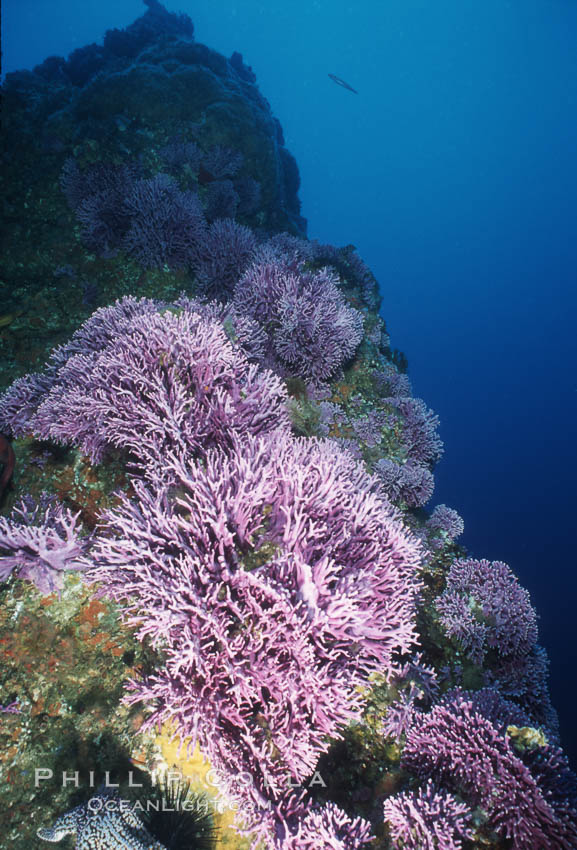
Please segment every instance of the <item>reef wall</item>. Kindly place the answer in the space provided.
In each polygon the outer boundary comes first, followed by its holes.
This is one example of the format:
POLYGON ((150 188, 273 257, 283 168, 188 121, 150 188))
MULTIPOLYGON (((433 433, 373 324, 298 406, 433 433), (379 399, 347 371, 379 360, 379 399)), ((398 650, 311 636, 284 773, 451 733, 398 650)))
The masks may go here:
POLYGON ((3 801, 0 830, 7 847, 25 848, 73 835, 77 847, 262 847, 286 850, 377 848, 571 848, 577 846, 577 784, 560 747, 555 713, 548 696, 546 652, 539 646, 536 611, 508 565, 474 558, 458 544, 464 521, 447 505, 432 506, 435 467, 443 453, 436 415, 412 393, 405 356, 390 347, 376 281, 354 249, 308 241, 298 199, 298 169, 250 69, 236 52, 229 60, 195 42, 192 21, 148 0, 146 13, 127 29, 110 31, 96 44, 7 77, 4 87, 7 219, 1 345, 0 447, 2 515, 0 519, 0 725, 3 801), (168 770, 176 765, 186 774, 170 798, 198 808, 155 817, 136 808, 137 801, 170 791, 168 770))

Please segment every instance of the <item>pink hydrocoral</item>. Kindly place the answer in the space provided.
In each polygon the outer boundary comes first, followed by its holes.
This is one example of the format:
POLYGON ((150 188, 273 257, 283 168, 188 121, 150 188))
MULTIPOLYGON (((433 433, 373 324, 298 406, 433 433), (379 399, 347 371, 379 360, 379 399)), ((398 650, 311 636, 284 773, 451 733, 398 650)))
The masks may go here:
MULTIPOLYGON (((33 420, 38 409, 52 389, 63 385, 62 371, 75 355, 90 357, 110 346, 119 337, 125 334, 136 317, 158 313, 163 304, 146 298, 137 299, 128 295, 109 306, 97 309, 72 336, 70 340, 52 351, 44 372, 28 374, 16 380, 0 397, 0 427, 4 432, 16 437, 31 433, 34 429, 33 420)), ((38 438, 44 436, 37 432, 38 438)))
POLYGON ((373 371, 372 378, 378 393, 383 397, 407 397, 411 395, 411 384, 407 375, 398 371, 391 363, 385 363, 382 367, 373 371))
POLYGON ((467 653, 478 663, 482 662, 487 652, 492 649, 507 657, 513 656, 518 658, 525 655, 535 646, 537 639, 537 626, 536 613, 531 604, 528 592, 522 587, 508 566, 501 562, 490 562, 486 560, 460 559, 453 564, 448 574, 446 590, 437 601, 437 608, 441 616, 441 622, 449 635, 456 638, 467 653))
POLYGON ((226 454, 219 450, 208 452, 201 464, 165 459, 171 487, 134 481, 134 499, 122 498, 119 508, 104 517, 110 533, 97 542, 91 579, 102 581, 107 593, 125 602, 129 620, 165 654, 165 667, 134 686, 133 700, 151 702, 156 706, 150 722, 171 722, 182 736, 198 740, 231 794, 231 779, 240 772, 252 777, 251 785, 241 790, 243 818, 254 828, 271 802, 282 807, 289 781, 302 781, 313 769, 317 759, 350 718, 359 716, 362 700, 358 688, 372 671, 387 669, 394 649, 407 650, 414 639, 413 618, 420 550, 391 507, 374 493, 375 484, 351 458, 330 443, 294 440, 285 432, 261 439, 244 438, 226 454))
POLYGON ((193 247, 193 264, 199 286, 203 294, 215 295, 221 298, 228 296, 250 262, 256 246, 256 240, 251 230, 229 218, 222 218, 212 222, 205 232, 204 238, 195 243, 193 247))
POLYGON ((515 750, 507 731, 511 724, 522 725, 525 719, 520 709, 503 700, 495 690, 469 693, 456 689, 447 695, 427 714, 415 713, 413 725, 407 735, 402 762, 403 767, 425 779, 431 778, 447 789, 458 793, 470 806, 482 808, 488 826, 502 839, 508 839, 515 850, 534 850, 541 847, 571 850, 577 845, 577 787, 576 780, 560 750, 544 743, 520 752, 515 750))
POLYGON ((443 444, 437 432, 439 421, 438 417, 426 405, 421 399, 410 397, 395 397, 384 400, 389 404, 400 414, 402 429, 402 443, 410 461, 432 468, 442 456, 443 444))
POLYGON ((74 355, 59 369, 57 382, 32 418, 33 432, 40 437, 78 446, 94 461, 100 460, 107 446, 129 449, 138 462, 162 468, 166 452, 171 451, 185 455, 229 442, 234 434, 260 433, 289 423, 285 407, 286 392, 275 376, 248 363, 246 357, 229 342, 220 323, 181 308, 160 313, 146 312, 118 325, 119 334, 100 351, 74 355))
POLYGON ((421 507, 431 498, 434 490, 434 476, 426 466, 412 462, 399 463, 387 458, 382 458, 375 465, 375 472, 381 480, 388 497, 394 502, 402 501, 409 507, 421 507))
POLYGON ((39 405, 53 385, 53 378, 50 374, 32 373, 18 378, 0 397, 0 431, 14 437, 21 437, 30 432, 30 425, 31 419, 39 405))
POLYGON ((464 531, 464 524, 463 520, 455 510, 445 505, 441 504, 436 506, 426 523, 427 528, 434 533, 443 532, 451 541, 462 535, 464 531))
POLYGON ((88 539, 80 537, 78 520, 79 514, 73 514, 45 495, 40 503, 36 503, 29 497, 24 499, 14 508, 10 517, 0 517, 0 580, 6 580, 12 572, 21 579, 32 581, 42 594, 48 594, 63 588, 64 572, 82 568, 81 559, 86 550, 88 539))
POLYGON ((358 850, 366 845, 372 838, 370 824, 362 818, 351 818, 332 802, 320 807, 319 806, 304 808, 288 821, 279 832, 279 836, 273 845, 276 850, 327 850, 358 850))
POLYGON ((241 152, 227 147, 215 145, 210 148, 202 157, 201 164, 208 177, 215 179, 234 176, 239 170, 243 164, 244 158, 241 152))
POLYGON ((176 183, 170 176, 160 173, 151 178, 138 180, 131 185, 124 201, 124 208, 128 217, 129 225, 122 239, 122 247, 125 252, 144 266, 150 268, 160 268, 167 266, 174 268, 185 268, 192 263, 195 246, 206 239, 206 226, 199 196, 191 191, 181 191, 176 183))
POLYGON ((462 839, 472 838, 472 831, 470 826, 472 813, 470 807, 446 791, 437 789, 430 779, 424 788, 414 791, 407 791, 386 800, 384 806, 384 816, 389 825, 394 847, 400 850, 462 850, 463 846, 462 839))
POLYGON ((432 700, 438 696, 439 686, 435 669, 424 663, 421 652, 406 661, 395 664, 389 677, 389 683, 399 695, 388 707, 382 725, 383 734, 400 742, 411 726, 415 712, 422 711, 425 704, 429 704, 432 700))
POLYGON ((298 264, 300 247, 295 245, 292 254, 287 255, 275 244, 262 255, 265 259, 253 263, 235 287, 234 304, 237 310, 261 323, 269 335, 269 360, 273 366, 292 375, 296 375, 314 384, 326 381, 334 377, 338 370, 354 353, 363 336, 363 322, 361 313, 346 304, 337 284, 338 278, 326 269, 315 272, 306 271, 298 264))

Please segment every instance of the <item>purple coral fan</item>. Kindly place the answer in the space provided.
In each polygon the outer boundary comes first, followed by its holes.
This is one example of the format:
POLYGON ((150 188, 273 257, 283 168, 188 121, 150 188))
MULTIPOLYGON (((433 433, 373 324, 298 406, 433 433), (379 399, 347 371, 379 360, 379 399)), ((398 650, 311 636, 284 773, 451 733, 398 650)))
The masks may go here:
POLYGON ((151 178, 134 181, 124 200, 124 207, 129 219, 129 226, 122 240, 123 250, 144 266, 150 268, 161 268, 165 265, 177 269, 186 267, 191 264, 194 246, 205 237, 206 226, 201 203, 197 194, 189 191, 181 191, 173 179, 166 174, 158 174, 151 178))
POLYGON ((408 690, 402 692, 387 708, 386 714, 381 725, 381 730, 384 736, 391 738, 399 744, 412 726, 415 712, 420 711, 415 704, 415 702, 419 695, 419 691, 417 687, 411 683, 408 690))
POLYGON ((13 573, 20 578, 34 583, 40 592, 46 595, 63 588, 65 571, 82 569, 81 559, 88 545, 88 538, 80 538, 78 520, 79 514, 73 514, 44 494, 41 502, 36 504, 30 497, 25 498, 14 508, 10 517, 0 517, 0 580, 4 581, 13 573))
POLYGON ((0 431, 17 438, 25 435, 31 431, 30 421, 37 408, 53 384, 54 380, 50 374, 32 373, 18 378, 0 397, 0 431))
POLYGON ((485 663, 483 674, 485 684, 495 687, 503 696, 516 702, 530 715, 533 720, 546 728, 550 739, 559 741, 559 721, 551 700, 548 687, 548 675, 549 661, 546 651, 540 646, 536 645, 521 658, 516 656, 500 657, 489 664, 485 663))
POLYGON ((229 782, 238 772, 251 776, 254 782, 243 790, 243 816, 253 826, 263 819, 269 803, 281 805, 289 781, 300 781, 311 773, 318 757, 348 719, 358 716, 363 700, 358 688, 372 671, 386 669, 397 646, 406 651, 414 640, 413 620, 420 552, 418 543, 402 526, 395 512, 373 492, 376 484, 352 458, 329 442, 292 439, 286 431, 259 439, 247 436, 225 454, 219 450, 207 451, 202 464, 166 456, 164 470, 152 486, 135 480, 133 498, 122 497, 119 508, 103 517, 109 532, 96 543, 90 575, 115 599, 124 601, 129 621, 165 655, 164 667, 143 681, 134 683, 132 700, 155 705, 150 723, 170 721, 182 736, 197 740, 213 765, 229 782))
POLYGON ((207 230, 203 239, 194 245, 193 265, 200 288, 204 294, 216 295, 222 298, 230 294, 235 284, 249 264, 256 246, 256 240, 251 230, 229 218, 214 220, 207 230))
POLYGON ((282 828, 278 829, 274 847, 280 850, 319 850, 319 848, 331 848, 331 850, 358 850, 372 839, 370 823, 362 818, 351 818, 332 802, 320 807, 308 807, 292 817, 282 828))
POLYGON ((79 446, 94 461, 100 460, 107 446, 128 447, 141 462, 161 463, 164 450, 193 452, 203 446, 228 443, 234 433, 260 433, 289 423, 285 405, 286 393, 278 377, 249 363, 242 349, 250 356, 260 356, 264 344, 261 329, 245 317, 240 317, 221 305, 198 305, 185 297, 171 307, 148 299, 126 297, 110 307, 98 309, 68 341, 52 353, 46 374, 29 375, 16 381, 0 398, 0 419, 5 430, 16 435, 31 433, 40 438, 79 446), (225 326, 236 344, 229 342, 225 326))
POLYGON ((134 165, 95 164, 82 171, 74 159, 70 158, 65 162, 61 176, 61 186, 69 204, 76 214, 82 228, 82 238, 87 245, 94 250, 105 252, 118 248, 130 224, 129 212, 125 207, 125 199, 133 184, 137 173, 134 165))
POLYGON ((232 181, 226 179, 212 182, 207 188, 205 198, 205 213, 208 220, 211 221, 217 219, 234 219, 236 215, 239 204, 240 198, 233 185, 232 181))
POLYGON ((304 263, 312 263, 315 257, 313 243, 285 232, 271 236, 260 246, 255 255, 255 263, 269 263, 280 262, 291 270, 296 272, 304 263))
POLYGON ((350 418, 350 422, 355 438, 370 448, 378 445, 381 441, 383 437, 383 429, 388 423, 388 416, 384 411, 380 410, 371 409, 359 416, 350 418))
POLYGON ((337 248, 329 244, 322 244, 315 240, 311 244, 316 262, 329 265, 336 269, 341 276, 345 278, 353 285, 358 287, 362 293, 363 299, 371 308, 377 308, 379 300, 379 290, 377 282, 369 268, 359 256, 354 246, 350 245, 341 248, 337 248))
POLYGON ((577 781, 560 750, 542 741, 526 749, 516 749, 510 736, 511 724, 523 724, 523 715, 518 708, 506 702, 494 691, 465 692, 457 689, 446 695, 428 714, 415 714, 412 728, 408 732, 401 765, 425 780, 431 778, 449 790, 458 793, 467 803, 484 811, 487 827, 503 839, 509 839, 516 850, 533 850, 544 847, 571 850, 577 845, 577 781))
POLYGON ((472 838, 472 830, 470 826, 472 815, 470 807, 445 790, 436 788, 430 779, 424 788, 414 791, 407 791, 386 800, 384 804, 384 816, 389 825, 395 848, 406 850, 462 850, 462 839, 472 838))
POLYGON ((439 421, 438 417, 426 405, 422 400, 410 397, 385 399, 402 417, 402 442, 409 459, 416 463, 432 468, 442 456, 443 444, 437 432, 439 421))
POLYGON ((520 586, 518 580, 506 564, 484 560, 461 559, 454 562, 448 574, 446 590, 436 602, 441 622, 449 635, 457 639, 463 648, 476 663, 481 663, 489 650, 494 649, 503 656, 519 658, 526 654, 535 646, 537 639, 537 626, 536 613, 531 604, 528 592, 520 586))
POLYGON ((443 532, 450 540, 454 540, 463 534, 464 530, 464 524, 463 520, 455 510, 442 504, 435 507, 431 515, 426 523, 427 528, 434 532, 443 532))
POLYGON ((212 146, 203 156, 201 163, 201 183, 204 171, 204 182, 235 176, 244 162, 244 158, 241 152, 222 146, 212 146))
POLYGON ((346 304, 337 284, 337 278, 326 269, 316 272, 296 271, 281 260, 270 262, 255 262, 235 287, 234 304, 239 312, 248 315, 266 327, 269 335, 269 356, 271 364, 314 384, 329 380, 354 353, 363 336, 363 319, 359 312, 346 304))
POLYGON ((61 367, 56 384, 40 405, 32 420, 32 430, 39 437, 79 446, 94 462, 100 460, 107 446, 126 447, 141 464, 163 467, 167 451, 185 455, 206 449, 213 445, 227 446, 234 434, 263 433, 289 422, 285 407, 286 391, 277 377, 250 364, 240 350, 233 348, 220 323, 180 309, 146 314, 135 317, 122 333, 99 353, 76 354, 61 367))
POLYGON ((383 458, 376 463, 374 471, 381 480, 385 491, 389 499, 394 502, 402 501, 409 507, 421 507, 429 501, 434 491, 434 477, 430 470, 425 466, 413 462, 397 463, 391 459, 383 458))
MULTIPOLYGON (((191 191, 183 191, 169 174, 159 173, 150 178, 139 178, 138 168, 132 163, 118 166, 114 165, 96 164, 82 171, 74 159, 68 159, 64 166, 61 178, 61 185, 69 203, 82 226, 82 236, 88 246, 104 254, 120 248, 147 268, 160 268, 167 266, 177 269, 188 267, 194 258, 196 242, 207 240, 206 225, 201 202, 197 194, 191 191)), ((164 151, 171 162, 180 162, 182 157, 194 157, 194 143, 176 144, 164 151)), ((232 189, 235 198, 234 211, 239 199, 232 189)))
POLYGON ((440 621, 449 636, 456 640, 474 663, 483 664, 484 682, 497 688, 503 695, 516 701, 538 722, 544 724, 552 737, 558 736, 558 720, 550 700, 547 686, 548 660, 545 651, 537 645, 537 615, 531 604, 528 592, 520 586, 517 579, 507 565, 500 562, 461 560, 454 562, 449 572, 445 592, 436 600, 440 621))
POLYGON ((400 694, 388 707, 382 725, 383 734, 399 742, 412 725, 414 712, 423 710, 424 705, 429 703, 438 696, 439 688, 435 669, 425 664, 421 653, 416 653, 411 659, 394 664, 389 677, 389 684, 400 694))
POLYGON ((238 315, 231 303, 224 303, 217 301, 207 301, 182 295, 172 304, 175 308, 199 314, 204 318, 214 320, 221 323, 228 337, 251 362, 260 362, 264 357, 267 341, 266 332, 258 323, 246 316, 238 315))
POLYGON ((159 150, 159 154, 168 170, 172 172, 178 172, 185 167, 194 173, 198 172, 202 156, 202 152, 196 143, 192 141, 186 141, 178 137, 173 137, 159 150))

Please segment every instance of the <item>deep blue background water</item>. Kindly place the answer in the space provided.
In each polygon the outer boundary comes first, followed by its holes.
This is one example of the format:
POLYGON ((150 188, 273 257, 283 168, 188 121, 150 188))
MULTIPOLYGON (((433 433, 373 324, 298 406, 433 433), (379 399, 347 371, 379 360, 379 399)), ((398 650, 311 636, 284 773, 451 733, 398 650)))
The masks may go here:
MULTIPOLYGON (((447 453, 438 468, 434 504, 442 501, 458 509, 466 521, 465 543, 475 556, 507 561, 530 591, 541 616, 541 638, 550 653, 553 697, 561 716, 564 744, 577 765, 577 730, 574 726, 577 652, 577 522, 575 502, 577 471, 577 4, 572 0, 344 0, 167 0, 167 8, 191 14, 198 40, 228 55, 238 49, 256 72, 260 88, 270 102, 301 169, 303 212, 309 221, 309 235, 336 244, 355 244, 380 281, 385 316, 394 345, 407 352, 414 389, 440 414, 447 453), (356 96, 329 81, 330 71, 360 90, 356 96)), ((72 49, 100 39, 107 28, 127 25, 145 9, 137 0, 3 0, 4 71, 32 67, 50 54, 67 55, 72 49)))

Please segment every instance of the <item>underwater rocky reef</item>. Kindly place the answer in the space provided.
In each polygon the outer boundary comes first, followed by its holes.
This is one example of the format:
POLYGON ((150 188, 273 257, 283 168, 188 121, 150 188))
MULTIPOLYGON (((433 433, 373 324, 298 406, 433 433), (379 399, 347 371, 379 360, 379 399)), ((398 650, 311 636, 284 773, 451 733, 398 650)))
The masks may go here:
POLYGON ((390 347, 377 282, 352 245, 340 248, 308 240, 298 198, 299 171, 252 71, 237 52, 229 60, 195 41, 192 20, 147 0, 145 13, 127 29, 107 31, 102 42, 7 76, 3 86, 6 222, 0 338, 0 497, 0 756, 1 768, 0 845, 16 850, 54 843, 82 848, 340 850, 570 850, 577 846, 577 781, 563 753, 533 604, 509 567, 459 546, 464 521, 451 507, 434 503, 434 472, 443 452, 437 416, 412 392, 405 355, 390 347))

